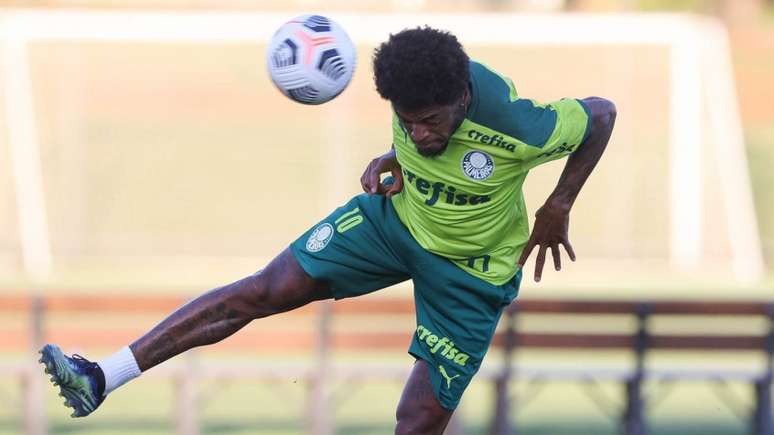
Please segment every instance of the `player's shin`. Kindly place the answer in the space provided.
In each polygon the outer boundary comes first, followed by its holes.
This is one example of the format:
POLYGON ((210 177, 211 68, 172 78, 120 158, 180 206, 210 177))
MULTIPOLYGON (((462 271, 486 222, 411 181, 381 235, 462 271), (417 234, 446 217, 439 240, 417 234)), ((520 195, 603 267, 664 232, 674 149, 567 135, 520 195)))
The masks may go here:
POLYGON ((183 352, 195 347, 216 343, 228 337, 246 325, 256 317, 254 304, 245 288, 252 276, 232 284, 209 291, 181 307, 130 346, 141 371, 145 371, 183 352))
POLYGON ((285 249, 262 271, 223 287, 212 290, 183 306, 130 346, 140 369, 144 371, 191 348, 221 341, 256 319, 295 309, 314 301, 333 298, 328 286, 311 278, 300 266, 289 249, 285 249))

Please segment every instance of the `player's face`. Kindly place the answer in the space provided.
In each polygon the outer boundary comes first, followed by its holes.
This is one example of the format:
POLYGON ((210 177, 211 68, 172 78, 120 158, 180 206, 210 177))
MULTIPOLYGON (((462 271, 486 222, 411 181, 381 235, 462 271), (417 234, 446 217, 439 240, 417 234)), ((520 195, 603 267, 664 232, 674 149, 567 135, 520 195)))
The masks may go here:
POLYGON ((415 144, 419 154, 428 157, 436 156, 442 154, 447 147, 450 138, 465 118, 469 99, 469 93, 467 89, 460 100, 449 105, 432 106, 416 110, 403 110, 393 107, 403 128, 415 144))

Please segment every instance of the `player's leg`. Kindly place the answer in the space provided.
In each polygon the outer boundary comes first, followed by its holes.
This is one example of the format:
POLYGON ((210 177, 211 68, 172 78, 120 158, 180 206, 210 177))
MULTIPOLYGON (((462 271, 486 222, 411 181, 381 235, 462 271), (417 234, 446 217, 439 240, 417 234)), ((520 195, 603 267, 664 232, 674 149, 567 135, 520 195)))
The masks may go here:
POLYGON ((286 249, 263 270, 253 275, 225 286, 209 291, 183 306, 142 337, 130 345, 141 371, 145 371, 191 348, 216 343, 233 334, 253 320, 294 309, 314 301, 332 298, 331 293, 326 284, 313 279, 301 268, 289 249, 286 249))
POLYGON ((397 422, 395 434, 400 435, 410 434, 415 435, 431 435, 442 434, 448 423, 453 411, 443 407, 436 397, 431 383, 429 367, 426 361, 420 359, 416 361, 405 386, 399 402, 396 414, 397 422))
POLYGON ((142 372, 188 349, 217 342, 236 332, 252 320, 293 309, 313 301, 333 297, 342 298, 360 295, 406 280, 405 264, 390 244, 383 223, 386 218, 398 219, 388 213, 388 200, 383 197, 359 195, 303 235, 259 273, 209 292, 186 304, 137 341, 108 358, 96 364, 77 356, 67 358, 56 346, 48 345, 42 350, 42 361, 67 400, 66 404, 76 410, 74 416, 87 416, 101 403, 105 395, 142 372))
MULTIPOLYGON (((452 411, 457 407, 462 396, 478 370, 489 347, 502 311, 516 296, 521 275, 517 273, 511 280, 501 285, 496 285, 483 280, 464 270, 448 259, 429 253, 412 240, 400 240, 405 246, 404 251, 409 253, 407 259, 412 266, 410 272, 413 281, 417 326, 409 351, 415 358, 424 361, 421 367, 429 380, 429 386, 437 403, 444 409, 452 411)), ((419 421, 424 422, 426 418, 419 416, 419 421)), ((426 413, 433 407, 424 407, 426 413)), ((403 407, 402 416, 408 407, 403 407)))
POLYGON ((111 391, 156 365, 194 347, 215 343, 231 335, 255 319, 294 309, 314 301, 332 297, 327 285, 320 281, 312 279, 300 266, 290 251, 286 249, 262 271, 228 285, 209 291, 181 307, 128 347, 97 364, 76 355, 68 357, 55 345, 46 345, 41 351, 41 361, 45 366, 45 371, 52 376, 52 382, 60 387, 60 395, 66 399, 65 404, 74 409, 73 417, 85 416, 94 411, 111 391))

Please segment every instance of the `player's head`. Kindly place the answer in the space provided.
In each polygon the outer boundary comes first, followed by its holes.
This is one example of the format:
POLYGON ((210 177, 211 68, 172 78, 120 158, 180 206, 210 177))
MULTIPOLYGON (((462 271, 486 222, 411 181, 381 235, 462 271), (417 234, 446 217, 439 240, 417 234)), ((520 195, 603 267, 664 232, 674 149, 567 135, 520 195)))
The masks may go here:
POLYGON ((469 84, 469 59, 456 37, 448 32, 426 27, 402 30, 392 35, 375 50, 373 59, 374 77, 377 90, 381 97, 390 101, 403 127, 415 143, 420 154, 430 156, 441 154, 446 148, 450 137, 464 119, 470 99, 469 84))

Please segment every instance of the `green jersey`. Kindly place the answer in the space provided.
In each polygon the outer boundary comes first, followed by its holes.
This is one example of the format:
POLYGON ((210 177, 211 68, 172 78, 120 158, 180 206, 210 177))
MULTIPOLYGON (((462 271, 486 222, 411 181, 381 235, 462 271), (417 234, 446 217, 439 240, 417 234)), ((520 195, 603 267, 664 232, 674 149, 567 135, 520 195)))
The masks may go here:
POLYGON ((578 148, 589 132, 591 116, 588 108, 578 100, 566 98, 543 106, 532 100, 519 98, 511 81, 478 62, 470 62, 471 100, 466 117, 450 139, 447 149, 439 156, 425 157, 416 152, 416 145, 393 115, 393 141, 398 161, 403 169, 404 189, 391 199, 401 221, 423 248, 453 261, 467 272, 496 285, 509 281, 517 271, 517 261, 529 237, 528 220, 522 190, 522 184, 529 170, 537 165, 566 156, 578 148))

